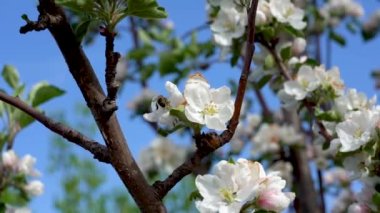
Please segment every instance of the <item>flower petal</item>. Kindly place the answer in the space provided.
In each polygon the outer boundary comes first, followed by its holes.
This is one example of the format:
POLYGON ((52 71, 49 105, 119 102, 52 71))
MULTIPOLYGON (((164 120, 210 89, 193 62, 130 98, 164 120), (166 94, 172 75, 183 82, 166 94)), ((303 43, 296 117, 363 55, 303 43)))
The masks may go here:
POLYGON ((230 101, 231 97, 231 89, 226 86, 224 86, 217 89, 210 89, 211 97, 212 101, 217 104, 223 104, 229 101, 230 101))
POLYGON ((211 116, 205 115, 205 123, 207 127, 207 128, 216 130, 221 131, 225 130, 226 128, 226 127, 225 123, 221 121, 218 117, 214 116, 211 116))
POLYGON ((182 93, 181 93, 176 85, 169 81, 167 81, 165 85, 167 92, 168 90, 169 96, 169 100, 172 107, 176 107, 185 101, 184 100, 182 93))
POLYGON ((193 122, 201 124, 205 124, 204 118, 202 114, 200 112, 198 108, 194 108, 192 105, 186 105, 185 108, 185 115, 188 120, 193 122))

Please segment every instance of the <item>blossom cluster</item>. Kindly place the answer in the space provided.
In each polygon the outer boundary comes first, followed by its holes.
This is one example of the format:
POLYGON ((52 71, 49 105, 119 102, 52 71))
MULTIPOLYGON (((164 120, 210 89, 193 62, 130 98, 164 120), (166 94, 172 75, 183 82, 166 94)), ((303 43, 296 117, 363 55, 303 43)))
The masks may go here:
POLYGON ((183 162, 186 158, 188 151, 188 149, 177 145, 168 139, 163 137, 159 136, 152 141, 150 146, 149 146, 141 152, 138 163, 140 167, 145 174, 157 174, 163 171, 168 174, 170 173, 183 162))
MULTIPOLYGON (((0 163, 0 169, 2 173, 1 177, 2 179, 0 183, 2 184, 1 187, 5 190, 11 187, 15 187, 16 190, 19 190, 31 197, 32 196, 37 196, 43 194, 44 186, 42 182, 38 180, 28 180, 32 177, 37 177, 41 174, 34 167, 36 159, 30 155, 26 155, 20 159, 13 150, 9 150, 2 153, 2 157, 0 163)), ((6 205, 8 211, 20 209, 25 210, 22 212, 30 212, 26 207, 14 207, 6 205)))
POLYGON ((260 127, 253 138, 251 140, 253 141, 252 154, 257 156, 257 154, 274 153, 279 152, 281 145, 295 145, 299 144, 299 142, 303 140, 303 136, 296 131, 294 127, 286 125, 280 126, 276 124, 271 124, 263 123, 260 127))
POLYGON ((284 83, 284 89, 279 92, 279 97, 284 101, 285 105, 289 106, 293 106, 295 101, 300 101, 304 100, 308 98, 312 98, 317 94, 313 93, 319 89, 320 89, 324 92, 325 96, 333 98, 338 96, 343 93, 344 85, 343 81, 340 78, 340 74, 339 70, 336 66, 330 70, 326 71, 323 66, 314 67, 307 65, 302 65, 299 70, 294 79, 288 81, 284 83))
MULTIPOLYGON (((211 28, 213 35, 214 41, 218 44, 225 47, 232 45, 232 40, 243 36, 248 22, 247 19, 246 7, 248 7, 247 3, 243 1, 219 0, 209 0, 208 3, 209 13, 213 13, 213 8, 219 8, 217 15, 214 18, 211 28)), ((271 24, 275 21, 282 24, 290 26, 297 30, 301 30, 305 28, 307 24, 303 20, 305 14, 303 10, 297 7, 289 0, 259 0, 256 18, 256 26, 271 24)))
POLYGON ((221 161, 214 166, 214 174, 198 175, 196 178, 196 186, 203 199, 196 201, 196 207, 201 212, 240 212, 243 210, 251 210, 249 211, 262 210, 280 212, 287 208, 294 199, 296 194, 289 192, 283 192, 286 182, 275 172, 266 174, 261 164, 257 162, 253 162, 245 159, 239 159, 235 162, 221 161))
POLYGON ((234 105, 231 96, 231 91, 228 87, 224 86, 216 89, 211 87, 204 77, 199 73, 190 76, 185 86, 184 94, 181 93, 176 85, 168 81, 165 86, 169 94, 168 98, 160 95, 153 98, 151 106, 152 112, 144 114, 144 118, 148 121, 153 122, 157 122, 158 124, 171 129, 179 125, 187 125, 189 122, 190 127, 194 123, 207 126, 207 128, 217 130, 226 130, 226 124, 231 118, 234 111, 234 105), (173 110, 179 111, 181 115, 174 115, 173 110), (187 118, 183 120, 183 114, 187 118))
POLYGON ((364 10, 362 6, 354 0, 329 0, 321 7, 320 12, 320 13, 327 22, 328 20, 328 25, 332 26, 336 26, 340 23, 343 18, 347 17, 351 17, 358 18, 364 15, 364 10))
MULTIPOLYGON (((340 78, 339 70, 336 68, 326 71, 323 66, 312 66, 304 64, 298 70, 293 79, 284 82, 282 91, 281 89, 278 95, 282 98, 285 107, 294 106, 298 107, 305 104, 305 102, 312 103, 318 107, 329 102, 330 107, 326 110, 318 109, 317 114, 326 116, 328 118, 321 116, 321 122, 324 126, 328 134, 335 137, 330 143, 328 149, 321 148, 320 152, 322 155, 328 153, 336 156, 338 152, 344 169, 348 171, 347 176, 340 172, 341 178, 340 182, 345 182, 345 184, 354 179, 361 179, 364 183, 363 192, 359 193, 355 202, 349 207, 350 211, 354 212, 358 209, 365 209, 373 211, 379 211, 378 206, 373 204, 372 197, 376 192, 370 189, 380 182, 377 174, 379 146, 380 142, 379 134, 380 114, 380 107, 376 106, 376 97, 369 99, 365 94, 358 92, 354 89, 345 89, 343 82, 340 78), (362 193, 372 198, 364 201, 362 193)), ((318 166, 328 164, 319 162, 318 166)), ((318 133, 320 128, 315 127, 318 133)))

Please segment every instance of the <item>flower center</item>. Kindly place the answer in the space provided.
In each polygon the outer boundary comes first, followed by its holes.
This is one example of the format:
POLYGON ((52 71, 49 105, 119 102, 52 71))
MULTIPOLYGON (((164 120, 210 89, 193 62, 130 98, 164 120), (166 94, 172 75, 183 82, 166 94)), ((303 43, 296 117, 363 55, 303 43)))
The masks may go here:
POLYGON ((363 133, 363 131, 359 128, 357 129, 356 129, 353 135, 355 139, 357 139, 361 137, 363 133))
POLYGON ((236 195, 237 194, 228 189, 224 188, 220 190, 220 193, 224 201, 228 203, 229 204, 233 202, 234 202, 234 200, 236 195))
POLYGON ((287 19, 288 18, 293 15, 294 11, 295 10, 291 7, 288 7, 284 15, 287 19))
POLYGON ((201 113, 204 115, 207 115, 212 116, 216 114, 217 112, 218 114, 218 109, 216 105, 217 104, 211 103, 207 105, 206 106, 201 113))
POLYGON ((307 80, 303 79, 300 81, 301 86, 306 89, 309 85, 309 82, 307 80))

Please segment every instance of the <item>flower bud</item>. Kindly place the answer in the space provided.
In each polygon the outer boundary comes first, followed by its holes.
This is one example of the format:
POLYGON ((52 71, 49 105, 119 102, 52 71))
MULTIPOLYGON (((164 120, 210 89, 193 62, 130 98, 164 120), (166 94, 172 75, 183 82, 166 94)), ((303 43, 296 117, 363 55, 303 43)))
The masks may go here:
POLYGON ((33 196, 37 196, 42 194, 44 190, 44 186, 42 182, 37 180, 34 180, 28 183, 28 184, 24 186, 24 190, 29 194, 33 196))
POLYGON ((7 151, 2 153, 2 163, 5 167, 13 169, 17 168, 16 167, 18 162, 18 158, 14 151, 13 150, 9 150, 7 151))

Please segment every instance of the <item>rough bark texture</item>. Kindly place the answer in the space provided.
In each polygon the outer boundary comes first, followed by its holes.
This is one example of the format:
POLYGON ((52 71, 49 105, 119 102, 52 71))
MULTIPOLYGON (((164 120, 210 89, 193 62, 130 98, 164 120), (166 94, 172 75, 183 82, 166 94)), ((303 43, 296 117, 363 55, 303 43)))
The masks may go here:
MULTIPOLYGON (((91 65, 82 48, 77 40, 64 12, 62 8, 58 6, 51 0, 40 0, 38 8, 40 15, 39 20, 45 20, 43 26, 38 26, 40 30, 46 28, 50 31, 63 55, 71 73, 81 91, 86 102, 91 111, 93 116, 106 144, 108 148, 111 159, 111 163, 124 184, 131 194, 142 212, 165 212, 166 210, 162 202, 154 192, 153 188, 148 184, 141 171, 138 167, 128 147, 117 118, 115 114, 110 115, 104 111, 102 106, 106 96, 91 65)), ((19 30, 24 33, 33 30, 33 23, 29 23, 24 27, 19 30)))

